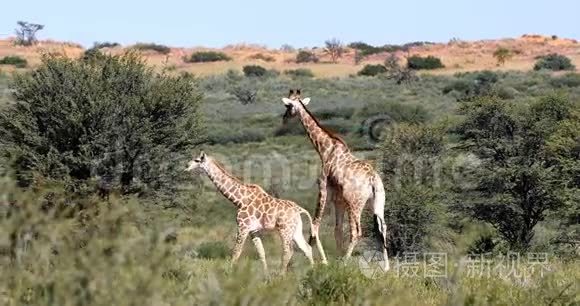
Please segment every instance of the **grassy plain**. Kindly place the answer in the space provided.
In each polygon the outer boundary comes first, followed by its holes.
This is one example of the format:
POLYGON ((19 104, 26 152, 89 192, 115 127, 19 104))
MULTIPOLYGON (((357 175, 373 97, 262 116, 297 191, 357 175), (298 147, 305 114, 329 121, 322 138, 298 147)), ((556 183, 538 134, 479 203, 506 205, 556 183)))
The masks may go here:
MULTIPOLYGON (((112 197, 108 203, 95 197, 85 199, 93 208, 77 218, 47 214, 39 205, 48 191, 58 195, 58 189, 41 191, 22 191, 6 179, 0 183, 1 201, 23 203, 16 211, 2 205, 0 212, 0 305, 368 305, 540 305, 580 305, 580 264, 577 257, 559 258, 550 249, 547 270, 523 275, 526 257, 524 253, 516 274, 495 271, 489 277, 468 275, 471 268, 465 261, 466 250, 476 237, 467 233, 458 233, 451 247, 431 251, 447 253, 447 277, 424 277, 423 260, 419 264, 417 277, 403 272, 404 266, 395 264, 393 271, 371 279, 360 270, 361 249, 354 261, 344 263, 337 258, 332 235, 334 218, 326 215, 322 228, 323 243, 331 260, 331 266, 309 268, 304 257, 297 251, 289 275, 278 276, 280 249, 277 237, 266 235, 265 246, 272 273, 265 275, 259 268, 251 242, 247 244, 239 267, 230 267, 228 259, 235 233, 234 207, 204 178, 184 187, 174 202, 112 197), (15 253, 11 253, 12 231, 31 234, 20 241, 15 253)), ((452 90, 445 94, 445 88, 462 80, 473 81, 473 75, 423 76, 418 83, 400 86, 385 78, 355 77, 319 79, 276 77, 247 80, 240 75, 211 75, 198 81, 205 94, 204 108, 209 142, 202 149, 221 160, 227 168, 247 181, 257 183, 272 193, 293 200, 313 212, 317 193, 315 181, 320 161, 296 121, 283 128, 281 118, 284 108, 280 100, 289 88, 303 88, 304 95, 312 97, 311 108, 324 124, 340 132, 358 156, 376 161, 380 155, 364 131, 365 120, 370 117, 387 115, 396 122, 438 122, 459 120, 455 110, 461 93, 452 90), (249 86, 257 92, 257 102, 246 105, 240 103, 228 91, 235 84, 249 86)), ((545 73, 499 72, 496 86, 508 98, 522 104, 552 91, 564 91, 574 100, 580 99, 580 82, 562 82, 562 77, 545 73)), ((6 88, 9 76, 0 74, 0 89, 6 88)), ((550 223, 540 225, 550 235, 550 223)), ((3 96, 1 102, 9 101, 9 96, 3 96)))

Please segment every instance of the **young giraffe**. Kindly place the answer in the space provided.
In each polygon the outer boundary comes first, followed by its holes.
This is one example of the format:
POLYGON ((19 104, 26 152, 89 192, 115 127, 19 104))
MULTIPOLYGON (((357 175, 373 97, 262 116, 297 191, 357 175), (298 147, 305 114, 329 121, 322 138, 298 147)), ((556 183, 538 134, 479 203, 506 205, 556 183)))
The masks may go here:
MULTIPOLYGON (((237 219, 238 231, 235 246, 233 250, 232 263, 236 263, 242 251, 243 245, 249 234, 255 246, 265 271, 267 271, 267 265, 263 246, 259 234, 263 230, 277 230, 281 238, 283 247, 282 266, 282 273, 285 273, 293 253, 292 240, 303 251, 311 264, 313 264, 312 249, 303 236, 301 214, 305 214, 308 217, 312 231, 312 219, 309 213, 294 202, 272 197, 259 186, 254 184, 245 184, 226 171, 217 161, 201 152, 200 156, 189 162, 187 171, 202 169, 223 195, 237 207, 237 219)), ((327 262, 322 245, 319 241, 316 246, 321 255, 323 263, 327 262)))
POLYGON ((318 179, 319 188, 318 203, 313 224, 311 240, 319 241, 318 236, 322 216, 328 197, 334 201, 336 215, 335 236, 337 247, 342 253, 344 251, 342 230, 345 210, 348 215, 350 230, 350 241, 345 253, 345 258, 349 258, 362 235, 360 222, 363 209, 367 202, 371 202, 374 215, 375 228, 379 244, 383 251, 384 265, 384 271, 390 270, 386 247, 386 226, 384 219, 385 194, 381 178, 369 163, 359 160, 352 154, 344 141, 333 133, 325 129, 307 109, 306 105, 310 102, 310 98, 301 99, 299 90, 290 90, 289 97, 281 99, 286 107, 284 122, 295 115, 299 117, 313 145, 318 152, 322 162, 322 172, 318 179))

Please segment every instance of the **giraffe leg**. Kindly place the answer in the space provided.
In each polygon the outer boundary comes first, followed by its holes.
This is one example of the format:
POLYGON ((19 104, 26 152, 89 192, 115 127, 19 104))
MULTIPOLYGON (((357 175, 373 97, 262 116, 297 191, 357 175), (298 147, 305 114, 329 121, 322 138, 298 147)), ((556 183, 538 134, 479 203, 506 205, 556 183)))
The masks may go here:
POLYGON ((347 259, 351 257, 353 251, 361 236, 362 236, 362 232, 360 222, 361 217, 362 213, 362 205, 357 205, 350 210, 348 215, 349 219, 350 231, 350 241, 344 257, 347 259))
POLYGON ((232 259, 231 261, 233 266, 236 262, 237 262, 241 254, 243 247, 245 241, 249 233, 249 231, 243 228, 239 228, 238 231, 234 248, 233 249, 232 259))
POLYGON ((308 259, 311 265, 315 264, 314 263, 312 252, 312 248, 306 241, 303 235, 302 226, 302 221, 299 214, 298 214, 297 219, 297 224, 296 228, 294 232, 293 239, 296 244, 298 247, 305 255, 308 259))
POLYGON ((319 229, 322 218, 326 204, 327 197, 328 193, 328 186, 327 182, 328 178, 324 173, 318 179, 319 190, 317 207, 315 213, 313 220, 313 226, 311 235, 310 240, 310 244, 314 243, 315 239, 319 239, 319 229))
POLYGON ((335 214, 336 218, 335 225, 335 230, 334 232, 337 249, 340 255, 344 254, 344 239, 343 230, 344 216, 345 208, 343 203, 341 199, 336 199, 335 204, 335 214))
POLYGON ((384 218, 375 215, 375 228, 377 232, 375 234, 377 237, 379 249, 381 249, 383 254, 383 259, 384 263, 383 268, 385 272, 390 270, 390 265, 388 257, 387 247, 386 240, 386 233, 387 227, 385 223, 384 218))
POLYGON ((264 271, 267 273, 268 269, 266 260, 264 248, 260 237, 256 233, 252 233, 252 241, 258 253, 261 262, 263 266, 264 271))
POLYGON ((293 253, 293 249, 292 240, 294 232, 294 231, 295 230, 286 228, 280 232, 281 236, 282 246, 283 251, 282 258, 281 274, 285 274, 287 272, 291 257, 292 257, 293 253))

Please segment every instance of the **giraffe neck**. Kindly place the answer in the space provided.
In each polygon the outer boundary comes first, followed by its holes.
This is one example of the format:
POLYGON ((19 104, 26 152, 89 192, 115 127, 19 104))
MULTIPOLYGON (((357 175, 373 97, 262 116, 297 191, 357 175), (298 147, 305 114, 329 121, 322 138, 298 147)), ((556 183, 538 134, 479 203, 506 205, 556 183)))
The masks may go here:
POLYGON ((221 166, 217 164, 214 160, 210 159, 202 168, 220 192, 237 207, 240 208, 245 204, 243 200, 243 196, 247 191, 247 187, 245 184, 228 172, 221 166))
POLYGON ((298 109, 300 120, 304 127, 311 142, 319 154, 322 161, 324 162, 328 159, 330 154, 338 147, 348 150, 345 144, 338 140, 327 131, 321 127, 319 123, 305 107, 302 103, 299 103, 298 109))

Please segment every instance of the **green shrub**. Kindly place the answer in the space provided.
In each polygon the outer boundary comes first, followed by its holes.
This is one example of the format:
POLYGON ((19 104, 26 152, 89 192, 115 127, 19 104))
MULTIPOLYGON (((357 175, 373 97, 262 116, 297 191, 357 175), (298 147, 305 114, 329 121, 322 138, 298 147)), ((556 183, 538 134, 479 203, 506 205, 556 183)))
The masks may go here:
POLYGON ((494 88, 499 79, 499 75, 495 72, 487 70, 486 71, 465 73, 456 75, 461 78, 447 85, 443 88, 443 93, 447 94, 453 91, 457 92, 457 101, 467 101, 479 96, 489 95, 493 93, 499 93, 508 98, 513 98, 516 92, 513 90, 505 90, 501 88, 494 88))
POLYGON ((410 69, 419 70, 426 69, 430 70, 433 69, 444 68, 444 66, 439 58, 432 56, 423 57, 415 55, 408 58, 407 67, 410 69))
POLYGON ((199 52, 195 52, 188 58, 184 58, 185 62, 193 63, 208 62, 225 61, 229 61, 232 59, 224 53, 223 52, 211 51, 197 51, 199 52))
POLYGON ((206 242, 202 243, 197 247, 196 251, 199 258, 208 259, 223 259, 229 257, 230 253, 229 249, 225 243, 221 241, 213 241, 211 242, 206 242))
POLYGON ((314 76, 313 72, 309 69, 305 68, 299 68, 297 69, 293 69, 284 71, 284 74, 294 78, 309 78, 314 77, 314 76))
POLYGON ((27 60, 19 56, 7 56, 1 59, 0 60, 0 65, 12 65, 18 68, 23 68, 27 66, 27 60))
POLYGON ((325 109, 314 111, 313 113, 316 118, 320 120, 324 120, 334 118, 340 118, 349 119, 354 115, 355 109, 351 107, 338 107, 330 109, 325 109))
POLYGON ((421 125, 407 124, 399 124, 384 139, 382 150, 382 168, 383 174, 394 186, 387 191, 388 206, 385 210, 385 215, 389 236, 388 240, 391 254, 408 251, 420 252, 426 250, 429 237, 435 236, 438 231, 434 231, 441 223, 441 219, 444 213, 443 199, 449 196, 434 182, 439 174, 436 167, 441 164, 441 157, 445 148, 443 129, 421 125))
POLYGON ((257 60, 261 60, 267 62, 274 62, 275 60, 275 58, 274 57, 269 55, 265 55, 261 53, 257 53, 249 57, 249 59, 257 60))
POLYGON ((315 63, 319 61, 318 57, 313 53, 308 51, 302 50, 300 51, 299 51, 296 57, 296 63, 306 63, 311 62, 315 63))
POLYGON ((227 90, 227 92, 235 96, 239 102, 243 105, 251 104, 256 102, 257 100, 257 91, 253 86, 247 85, 236 85, 227 90))
POLYGON ((560 88, 565 87, 579 87, 580 85, 580 74, 576 73, 567 73, 567 74, 551 79, 550 82, 552 86, 560 88))
POLYGON ((133 49, 141 51, 154 51, 163 54, 169 54, 171 50, 170 48, 164 45, 157 44, 153 43, 138 43, 134 45, 133 44, 132 49, 133 49))
POLYGON ((506 100, 513 99, 517 96, 518 92, 517 90, 511 87, 505 86, 497 86, 490 92, 495 95, 496 95, 500 98, 506 100))
POLYGON ((280 126, 274 131, 274 136, 277 137, 291 135, 304 135, 305 131, 301 123, 296 120, 292 120, 288 122, 287 123, 280 126))
POLYGON ((502 65, 513 56, 511 50, 504 47, 500 47, 494 51, 493 56, 495 57, 497 61, 497 65, 500 66, 502 65))
POLYGON ((429 114, 422 105, 409 105, 397 103, 373 103, 364 106, 359 111, 357 115, 358 117, 367 118, 379 115, 387 115, 396 122, 419 123, 424 123, 430 118, 429 114))
POLYGON ((326 120, 322 123, 326 129, 327 129, 331 131, 340 136, 349 134, 353 129, 353 123, 343 118, 331 118, 333 119, 326 120))
POLYGON ((261 77, 266 76, 268 72, 267 69, 261 66, 257 65, 248 65, 243 67, 243 72, 246 77, 261 77))
POLYGON ((80 57, 84 60, 89 60, 94 57, 103 55, 103 52, 98 48, 93 47, 84 51, 82 57, 80 57))
POLYGON ((363 42, 353 42, 348 45, 348 47, 355 49, 359 51, 360 56, 364 57, 370 55, 379 53, 386 52, 386 49, 382 47, 376 47, 363 42))
POLYGON ((112 48, 120 46, 120 44, 116 42, 95 42, 92 48, 100 49, 103 48, 112 48))
MULTIPOLYGON (((487 222, 495 227, 512 249, 526 250, 530 248, 535 234, 535 227, 549 215, 567 205, 566 189, 570 187, 567 182, 575 180, 578 176, 563 170, 573 162, 568 156, 561 159, 550 157, 549 139, 555 136, 558 128, 578 121, 577 112, 578 108, 567 96, 554 94, 528 104, 517 107, 494 96, 480 97, 462 105, 460 110, 466 119, 455 127, 456 134, 460 137, 460 144, 467 153, 474 154, 481 161, 473 173, 476 181, 470 189, 463 192, 468 195, 459 208, 476 219, 487 222)), ((577 135, 567 134, 559 144, 564 151, 578 150, 577 135)))
POLYGON ((375 76, 381 74, 388 72, 387 71, 386 67, 380 64, 373 65, 371 64, 367 64, 363 69, 358 72, 358 75, 365 76, 375 76))
POLYGON ((368 287, 371 282, 369 278, 365 277, 357 268, 352 266, 337 263, 326 266, 320 266, 309 270, 307 274, 302 280, 302 286, 299 293, 302 299, 306 301, 308 305, 350 305, 355 304, 359 297, 368 287))
POLYGON ((575 68, 571 61, 568 57, 554 53, 548 55, 542 56, 538 58, 534 66, 534 70, 541 70, 543 69, 555 71, 568 70, 574 70, 575 68))
POLYGON ((66 58, 53 55, 43 57, 41 65, 32 72, 16 76, 14 83, 14 103, 0 110, 0 155, 9 159, 21 186, 29 186, 38 181, 53 180, 63 181, 71 191, 92 191, 96 184, 101 188, 118 190, 123 193, 149 194, 158 191, 170 194, 179 183, 187 179, 180 166, 179 160, 189 154, 202 137, 201 114, 199 109, 201 96, 196 84, 190 79, 157 74, 135 55, 130 53, 122 56, 101 55, 87 60, 66 58))
POLYGON ((207 142, 210 144, 237 144, 255 142, 260 142, 266 139, 265 135, 261 131, 251 130, 232 130, 228 129, 226 130, 210 131, 207 137, 207 142))
POLYGON ((420 46, 431 44, 434 44, 431 42, 412 42, 401 45, 386 45, 378 47, 377 46, 373 46, 363 42, 353 42, 348 45, 348 47, 358 50, 363 57, 366 56, 386 52, 393 52, 402 51, 407 52, 411 47, 420 46))

